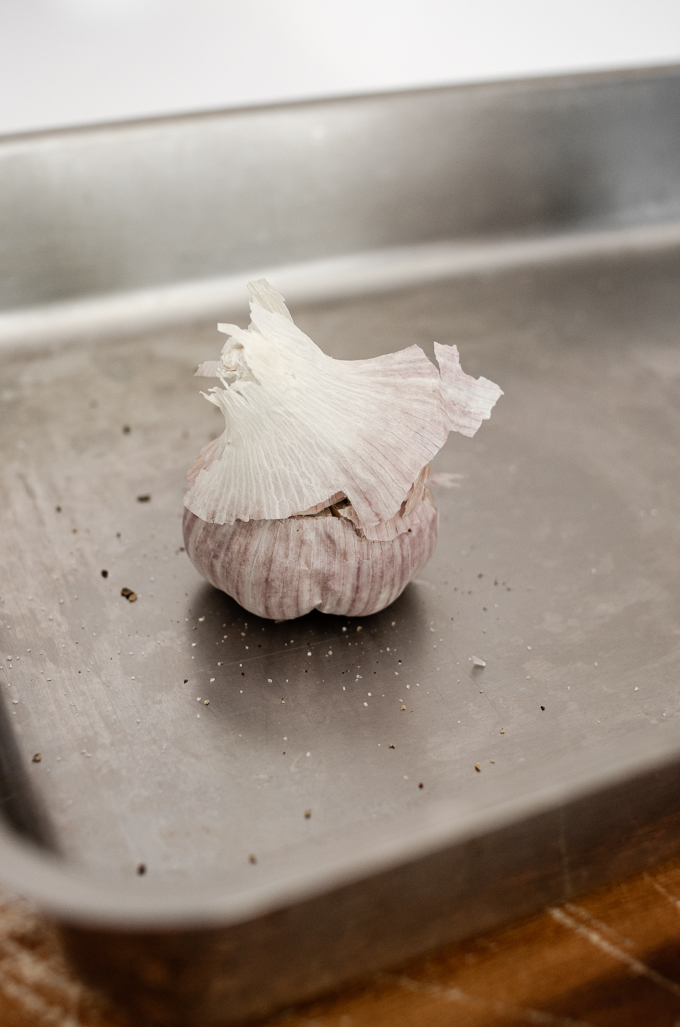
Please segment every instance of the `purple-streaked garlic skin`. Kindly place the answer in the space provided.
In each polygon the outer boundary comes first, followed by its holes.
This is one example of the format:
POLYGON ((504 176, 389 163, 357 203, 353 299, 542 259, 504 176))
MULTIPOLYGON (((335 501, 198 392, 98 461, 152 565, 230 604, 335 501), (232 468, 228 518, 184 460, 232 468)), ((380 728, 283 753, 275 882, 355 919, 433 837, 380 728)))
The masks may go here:
POLYGON ((185 507, 183 522, 185 548, 196 569, 212 584, 229 595, 250 612, 264 618, 279 620, 295 619, 315 609, 325 613, 355 617, 376 613, 392 603, 433 554, 437 539, 438 513, 427 489, 409 519, 410 526, 389 541, 373 541, 364 537, 349 520, 333 514, 330 507, 314 516, 295 516, 277 520, 235 521, 232 525, 205 522, 185 507))

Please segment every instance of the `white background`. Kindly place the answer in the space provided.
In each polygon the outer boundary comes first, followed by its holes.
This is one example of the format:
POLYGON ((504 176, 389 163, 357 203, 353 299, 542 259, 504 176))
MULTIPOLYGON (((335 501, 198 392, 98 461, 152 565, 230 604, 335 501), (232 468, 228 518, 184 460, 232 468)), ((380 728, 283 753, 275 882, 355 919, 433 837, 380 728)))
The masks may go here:
POLYGON ((0 0, 0 133, 184 111, 402 87, 676 62, 680 57, 680 0, 385 0, 0 0))

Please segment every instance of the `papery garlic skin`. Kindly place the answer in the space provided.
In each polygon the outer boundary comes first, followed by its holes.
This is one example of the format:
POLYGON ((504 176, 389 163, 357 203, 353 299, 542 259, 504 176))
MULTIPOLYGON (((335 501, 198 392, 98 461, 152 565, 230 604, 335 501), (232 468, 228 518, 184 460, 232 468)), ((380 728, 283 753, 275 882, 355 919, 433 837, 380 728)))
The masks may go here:
POLYGON ((316 609, 325 613, 355 617, 376 613, 392 603, 433 554, 437 538, 438 512, 427 489, 408 519, 409 526, 389 541, 375 541, 364 538, 348 519, 333 514, 330 507, 317 515, 288 517, 284 519, 237 521, 231 525, 221 525, 204 521, 185 508, 183 526, 186 551, 197 569, 209 582, 231 596, 248 611, 264 618, 283 620, 296 618, 316 609))
POLYGON ((456 346, 433 345, 439 369, 417 345, 366 360, 338 360, 327 355, 293 323, 281 296, 264 280, 251 283, 251 325, 245 330, 230 324, 217 326, 229 336, 219 361, 208 361, 196 371, 200 377, 218 377, 223 385, 203 395, 223 412, 226 431, 202 451, 189 474, 191 487, 184 504, 205 521, 230 524, 237 520, 286 518, 329 501, 339 491, 349 499, 362 525, 369 526, 388 521, 396 514, 419 473, 441 448, 452 430, 472 437, 502 393, 498 386, 482 377, 476 380, 462 371, 456 346))

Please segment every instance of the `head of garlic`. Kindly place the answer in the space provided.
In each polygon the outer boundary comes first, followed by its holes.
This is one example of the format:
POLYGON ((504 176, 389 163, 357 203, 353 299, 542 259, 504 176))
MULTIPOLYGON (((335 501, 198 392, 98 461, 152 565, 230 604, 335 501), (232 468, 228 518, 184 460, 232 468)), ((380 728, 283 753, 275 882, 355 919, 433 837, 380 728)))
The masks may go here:
POLYGON ((349 616, 365 616, 388 606, 432 555, 436 542, 438 516, 427 484, 428 464, 453 430, 472 437, 502 392, 486 378, 473 379, 461 370, 456 346, 435 345, 438 369, 416 344, 399 352, 365 360, 343 361, 326 356, 293 322, 282 297, 264 279, 249 284, 251 323, 246 331, 234 325, 217 326, 229 336, 219 360, 202 364, 196 375, 218 378, 222 384, 203 395, 225 414, 225 432, 202 450, 189 472, 183 527, 186 551, 202 576, 258 616, 280 620, 298 617, 314 609, 349 616))

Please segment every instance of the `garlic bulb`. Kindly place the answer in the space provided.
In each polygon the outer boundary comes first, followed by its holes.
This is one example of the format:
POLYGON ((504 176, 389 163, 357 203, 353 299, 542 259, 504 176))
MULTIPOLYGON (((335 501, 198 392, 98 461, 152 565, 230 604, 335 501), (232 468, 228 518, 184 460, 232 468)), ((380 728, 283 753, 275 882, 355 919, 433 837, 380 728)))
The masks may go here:
POLYGON ((217 327, 229 336, 219 360, 202 364, 196 375, 219 378, 222 385, 203 395, 224 412, 226 431, 202 450, 188 474, 191 487, 185 498, 184 533, 186 551, 201 574, 253 613, 278 620, 295 618, 313 609, 355 617, 377 612, 393 601, 434 552, 438 516, 427 484, 428 464, 453 429, 471 437, 502 393, 494 383, 463 374, 455 346, 434 345, 439 371, 418 346, 372 359, 345 361, 329 357, 295 326, 282 298, 264 279, 250 284, 252 322, 246 331, 230 324, 217 327))

